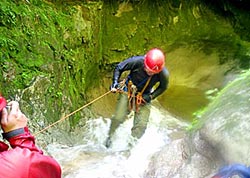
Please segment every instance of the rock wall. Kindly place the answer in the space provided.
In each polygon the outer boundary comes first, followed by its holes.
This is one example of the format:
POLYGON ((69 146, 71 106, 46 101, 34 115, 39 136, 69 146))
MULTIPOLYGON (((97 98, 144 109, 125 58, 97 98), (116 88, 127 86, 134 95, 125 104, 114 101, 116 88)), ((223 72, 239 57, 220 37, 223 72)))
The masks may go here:
MULTIPOLYGON (((46 1, 39 0, 29 1, 12 1, 2 0, 0 4, 0 27, 1 31, 0 40, 0 66, 1 70, 0 74, 1 86, 0 90, 6 98, 10 100, 15 99, 26 103, 25 108, 31 107, 35 111, 39 111, 37 115, 27 110, 27 114, 39 120, 41 116, 49 122, 57 120, 64 114, 74 110, 91 101, 107 91, 111 82, 112 71, 116 63, 128 57, 145 53, 148 49, 156 46, 161 48, 166 52, 167 64, 171 74, 169 91, 159 99, 164 106, 179 116, 190 119, 195 111, 208 103, 204 91, 216 88, 221 88, 225 83, 224 76, 234 69, 238 70, 239 64, 244 64, 244 68, 250 67, 247 61, 249 42, 241 39, 239 24, 243 29, 244 25, 238 16, 237 26, 233 26, 231 22, 223 16, 217 14, 212 10, 213 4, 206 4, 202 1, 152 1, 148 0, 144 1, 46 1), (49 82, 45 85, 40 85, 36 89, 41 95, 27 97, 22 91, 29 89, 37 79, 45 79, 49 82), (189 101, 192 97, 192 107, 188 104, 180 110, 180 106, 189 101), (187 93, 200 93, 194 96, 185 97, 187 93), (35 108, 39 104, 39 108, 35 108)), ((103 99, 102 104, 107 103, 108 108, 96 114, 109 116, 113 110, 111 106, 115 97, 103 99)), ((75 126, 85 113, 76 113, 70 121, 71 126, 75 126)), ((96 104, 92 109, 97 111, 100 104, 96 104)), ((238 9, 231 8, 229 12, 238 12, 238 9)))

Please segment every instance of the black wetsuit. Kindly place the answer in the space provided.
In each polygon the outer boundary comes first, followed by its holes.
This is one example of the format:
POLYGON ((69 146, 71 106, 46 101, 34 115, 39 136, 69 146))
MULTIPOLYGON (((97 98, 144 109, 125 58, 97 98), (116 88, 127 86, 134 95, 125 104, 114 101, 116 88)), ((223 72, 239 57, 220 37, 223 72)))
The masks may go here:
MULTIPOLYGON (((113 83, 118 83, 118 81, 122 73, 129 70, 130 72, 128 79, 131 80, 136 87, 139 92, 143 89, 147 81, 150 76, 148 75, 144 69, 144 56, 136 56, 127 59, 117 65, 114 71, 113 79, 113 83)), ((144 91, 144 94, 151 94, 153 99, 160 95, 161 94, 167 89, 169 81, 169 74, 168 70, 164 67, 162 71, 160 73, 156 74, 153 75, 147 87, 144 91), (159 85, 153 92, 151 91, 153 87, 159 81, 159 85)))

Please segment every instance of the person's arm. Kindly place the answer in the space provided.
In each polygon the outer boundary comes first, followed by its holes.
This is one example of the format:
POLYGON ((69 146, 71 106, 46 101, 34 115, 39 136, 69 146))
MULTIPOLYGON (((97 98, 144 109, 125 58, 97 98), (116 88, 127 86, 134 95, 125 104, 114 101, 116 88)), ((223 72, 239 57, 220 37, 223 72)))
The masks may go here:
POLYGON ((51 157, 43 155, 43 152, 35 144, 35 137, 31 135, 28 129, 27 124, 28 118, 20 111, 18 102, 10 102, 9 104, 11 108, 10 112, 8 113, 6 108, 3 109, 1 116, 1 127, 4 132, 3 137, 8 140, 10 144, 13 149, 7 150, 1 153, 2 154, 0 168, 2 171, 1 175, 4 177, 8 177, 7 175, 12 171, 12 177, 42 177, 57 178, 61 178, 61 168, 57 161, 51 157))
POLYGON ((151 99, 154 99, 160 95, 168 88, 169 78, 169 73, 165 67, 162 72, 158 75, 160 75, 160 81, 159 81, 160 83, 158 87, 151 93, 151 99))
POLYGON ((28 120, 26 116, 20 111, 18 102, 13 101, 8 104, 11 108, 10 113, 9 114, 7 110, 5 107, 2 111, 1 120, 1 126, 4 133, 2 134, 4 139, 8 140, 12 148, 14 148, 18 146, 22 148, 27 148, 34 151, 38 151, 42 153, 42 151, 35 146, 35 139, 30 133, 27 126, 27 122, 28 120))
POLYGON ((111 88, 111 90, 114 89, 114 90, 118 87, 119 83, 120 76, 121 76, 124 71, 132 70, 139 67, 142 63, 141 61, 143 60, 144 56, 135 56, 130 58, 129 58, 121 62, 116 66, 114 70, 113 77, 112 81, 113 81, 111 88))
POLYGON ((32 151, 36 151, 42 154, 44 152, 35 145, 35 140, 34 136, 31 135, 28 129, 28 127, 24 127, 24 128, 15 129, 15 130, 5 133, 2 134, 5 139, 9 141, 11 147, 13 148, 18 147, 23 148, 27 148, 32 151))

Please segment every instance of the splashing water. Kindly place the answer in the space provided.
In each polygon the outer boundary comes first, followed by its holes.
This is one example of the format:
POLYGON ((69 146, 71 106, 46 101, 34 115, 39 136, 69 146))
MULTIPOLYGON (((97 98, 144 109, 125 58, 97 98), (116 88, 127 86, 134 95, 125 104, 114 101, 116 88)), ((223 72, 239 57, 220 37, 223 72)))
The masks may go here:
POLYGON ((66 145, 56 144, 50 144, 48 147, 48 152, 59 162, 62 167, 63 173, 63 177, 68 178, 81 178, 85 177, 90 178, 142 178, 144 172, 147 168, 149 162, 152 155, 158 151, 171 140, 170 134, 177 131, 176 128, 186 126, 186 124, 179 121, 170 115, 168 112, 160 110, 153 106, 152 105, 148 126, 144 135, 138 140, 135 139, 130 135, 133 122, 133 112, 130 116, 117 130, 112 141, 112 147, 108 148, 104 146, 108 135, 109 127, 111 122, 110 119, 100 118, 89 120, 85 129, 83 132, 84 137, 83 138, 85 144, 72 146, 72 147, 66 145), (165 125, 171 125, 168 127, 165 125))

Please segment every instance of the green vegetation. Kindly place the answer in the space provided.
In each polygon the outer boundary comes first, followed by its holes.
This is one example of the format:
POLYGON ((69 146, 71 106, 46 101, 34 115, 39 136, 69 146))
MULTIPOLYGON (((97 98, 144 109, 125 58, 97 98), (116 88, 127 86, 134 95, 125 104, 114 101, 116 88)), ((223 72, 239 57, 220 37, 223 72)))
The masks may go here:
MULTIPOLYGON (((210 104, 205 108, 201 109, 195 113, 194 112, 195 117, 192 122, 187 129, 188 131, 192 132, 200 129, 204 124, 204 123, 208 121, 207 118, 209 118, 209 115, 214 113, 217 109, 215 108, 219 108, 223 107, 223 104, 221 104, 226 102, 224 101, 229 101, 229 99, 233 99, 237 103, 241 103, 242 98, 237 96, 238 97, 234 97, 233 95, 237 95, 237 93, 239 90, 239 89, 244 82, 240 82, 243 81, 241 80, 246 81, 246 79, 249 79, 250 74, 250 70, 244 70, 237 78, 231 82, 224 88, 219 92, 218 92, 216 97, 214 97, 210 104), (229 98, 226 97, 226 98, 223 96, 228 96, 229 98)), ((230 122, 225 126, 229 128, 237 124, 238 123, 231 122, 230 122)), ((250 85, 248 84, 250 83, 245 83, 246 86, 250 85)), ((233 107, 237 107, 239 106, 235 106, 233 107)))
MULTIPOLYGON (((82 104, 87 88, 92 85, 95 78, 93 73, 98 70, 98 66, 99 56, 95 54, 94 45, 96 43, 94 38, 98 32, 98 28, 92 27, 93 24, 98 22, 98 16, 95 8, 76 3, 71 6, 66 5, 57 6, 49 2, 36 0, 32 1, 15 1, 3 0, 0 4, 0 67, 1 71, 0 76, 1 83, 0 91, 7 98, 11 98, 24 89, 31 85, 32 81, 38 76, 45 76, 49 78, 51 82, 49 86, 38 88, 46 94, 47 101, 46 106, 50 111, 48 111, 48 118, 51 118, 51 114, 56 113, 56 109, 67 108, 70 106, 72 110, 82 104), (66 106, 63 100, 63 96, 69 97, 72 102, 66 106)), ((52 118, 57 119, 60 113, 57 112, 52 118)))
MULTIPOLYGON (((8 99, 13 99, 17 95, 32 105, 39 100, 43 101, 40 111, 49 122, 59 119, 62 113, 66 114, 78 108, 92 98, 86 94, 92 89, 98 85, 103 74, 112 71, 115 63, 133 55, 143 54, 151 47, 159 47, 168 53, 183 46, 196 51, 202 51, 207 54, 218 53, 221 64, 231 61, 242 61, 240 68, 249 67, 249 57, 248 53, 250 46, 248 40, 242 41, 239 35, 235 33, 235 29, 223 18, 216 15, 203 4, 196 0, 188 2, 171 0, 167 1, 160 0, 156 1, 147 0, 137 1, 61 1, 53 0, 49 1, 39 0, 1 0, 0 5, 0 92, 8 99), (40 75, 48 79, 36 89, 36 101, 33 95, 21 93, 32 85, 40 75)), ((70 124, 75 125, 82 116, 76 113, 70 124)))

